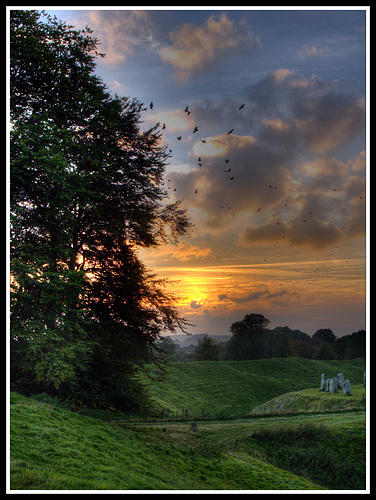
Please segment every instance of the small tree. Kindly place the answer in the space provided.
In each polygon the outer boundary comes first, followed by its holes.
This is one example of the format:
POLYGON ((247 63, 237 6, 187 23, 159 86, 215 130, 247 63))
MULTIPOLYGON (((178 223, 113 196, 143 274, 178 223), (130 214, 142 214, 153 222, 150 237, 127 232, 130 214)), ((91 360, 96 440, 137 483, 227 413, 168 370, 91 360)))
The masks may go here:
POLYGON ((317 341, 320 342, 325 342, 329 344, 334 344, 336 340, 336 337, 332 330, 327 328, 325 329, 320 329, 313 334, 312 338, 317 341))
POLYGON ((333 350, 331 346, 327 343, 326 342, 322 342, 316 350, 313 355, 314 360, 315 359, 322 360, 331 360, 335 359, 335 355, 333 350))
POLYGON ((291 339, 289 338, 287 334, 284 334, 278 341, 275 348, 274 352, 274 356, 277 357, 291 357, 296 356, 296 354, 293 347, 291 339))
POLYGON ((198 341, 198 344, 193 353, 193 361, 202 361, 207 360, 212 361, 216 361, 219 359, 220 351, 220 347, 218 343, 212 338, 207 335, 206 334, 204 338, 198 341))

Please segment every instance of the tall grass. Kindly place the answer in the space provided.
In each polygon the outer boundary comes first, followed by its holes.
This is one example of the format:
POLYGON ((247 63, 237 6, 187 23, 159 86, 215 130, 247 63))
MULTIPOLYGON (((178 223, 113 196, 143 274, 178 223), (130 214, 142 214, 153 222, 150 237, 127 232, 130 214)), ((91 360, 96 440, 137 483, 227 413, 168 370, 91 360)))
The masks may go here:
POLYGON ((339 427, 335 429, 310 423, 306 423, 296 427, 291 427, 274 429, 266 428, 254 431, 246 441, 248 446, 255 445, 262 451, 262 456, 270 463, 277 466, 323 485, 331 489, 360 490, 365 489, 366 471, 365 428, 357 426, 349 432, 339 427))

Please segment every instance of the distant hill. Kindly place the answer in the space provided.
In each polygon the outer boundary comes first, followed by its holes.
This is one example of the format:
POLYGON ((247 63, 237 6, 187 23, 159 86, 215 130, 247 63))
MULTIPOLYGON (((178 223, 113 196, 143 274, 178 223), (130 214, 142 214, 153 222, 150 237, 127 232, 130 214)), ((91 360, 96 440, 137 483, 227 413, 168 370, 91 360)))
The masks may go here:
POLYGON ((363 383, 363 375, 365 368, 365 359, 341 360, 322 361, 295 357, 293 358, 272 358, 259 360, 241 361, 205 361, 185 363, 172 363, 166 367, 166 373, 150 368, 153 379, 143 381, 149 386, 149 392, 156 406, 167 411, 172 415, 188 410, 188 415, 200 415, 202 411, 211 416, 244 416, 249 414, 252 409, 276 397, 289 392, 315 388, 319 391, 321 374, 325 373, 326 377, 334 377, 340 372, 344 373, 345 378, 350 380, 353 385, 363 383))

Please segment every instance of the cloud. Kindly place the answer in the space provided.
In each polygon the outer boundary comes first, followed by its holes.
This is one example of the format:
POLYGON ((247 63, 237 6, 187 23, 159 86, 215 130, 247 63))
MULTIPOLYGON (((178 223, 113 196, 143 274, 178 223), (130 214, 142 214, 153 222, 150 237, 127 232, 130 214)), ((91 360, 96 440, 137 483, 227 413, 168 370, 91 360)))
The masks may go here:
POLYGON ((225 135, 227 134, 208 138, 204 146, 199 142, 192 148, 201 158, 201 165, 187 174, 172 172, 169 176, 177 191, 177 195, 187 203, 204 211, 209 217, 209 224, 216 227, 229 217, 229 206, 232 214, 248 210, 257 211, 261 203, 264 210, 282 200, 288 188, 290 177, 284 161, 284 155, 265 144, 257 142, 253 136, 225 135), (213 156, 213 149, 219 152, 213 156), (209 154, 204 154, 207 147, 209 154))
POLYGON ((313 57, 317 57, 322 54, 326 52, 327 52, 328 48, 320 48, 313 45, 311 46, 304 45, 303 48, 297 53, 302 57, 308 57, 312 58, 313 57))
POLYGON ((202 305, 202 304, 199 303, 198 300, 192 300, 190 303, 190 308, 193 309, 198 310, 196 309, 201 309, 202 305))
POLYGON ((323 249, 345 238, 363 234, 365 205, 364 194, 365 154, 363 150, 353 158, 339 160, 334 153, 343 151, 365 128, 364 103, 338 82, 326 82, 316 77, 308 79, 285 68, 280 68, 257 83, 245 89, 243 101, 237 102, 231 98, 214 101, 197 101, 190 107, 194 121, 200 131, 196 136, 190 135, 187 141, 193 141, 191 150, 192 168, 187 172, 170 172, 169 177, 179 199, 183 199, 185 205, 191 207, 201 230, 214 233, 227 224, 229 228, 237 216, 241 217, 246 230, 238 230, 239 242, 248 246, 265 242, 275 242, 282 238, 294 244, 315 250, 323 249), (240 102, 246 105, 239 111, 240 102), (231 135, 226 132, 233 129, 231 135))
POLYGON ((152 254, 154 258, 170 261, 172 257, 181 262, 185 262, 190 261, 196 259, 204 258, 212 255, 212 251, 209 247, 201 248, 197 245, 193 245, 186 240, 182 240, 178 245, 165 245, 165 246, 153 249, 152 254))
POLYGON ((254 123, 260 122, 266 124, 268 119, 281 120, 290 126, 291 137, 296 136, 295 144, 299 144, 301 149, 313 154, 326 154, 351 141, 360 133, 364 133, 365 127, 365 101, 352 93, 341 80, 326 82, 315 75, 308 79, 287 69, 281 68, 260 81, 246 89, 246 106, 254 117, 254 123))
POLYGON ((192 129, 194 125, 194 120, 189 116, 182 110, 171 110, 173 111, 168 111, 156 113, 148 113, 144 120, 147 122, 151 122, 154 124, 158 122, 165 125, 169 133, 179 131, 186 130, 190 128, 192 129))
POLYGON ((290 301, 295 300, 300 297, 300 293, 295 292, 284 289, 280 291, 272 292, 268 289, 261 290, 255 291, 250 292, 245 295, 230 295, 224 294, 218 295, 218 301, 229 301, 237 305, 248 304, 253 302, 257 302, 261 300, 265 303, 272 301, 276 299, 282 299, 290 301))
POLYGON ((116 65, 121 64, 129 57, 134 54, 136 47, 142 47, 149 50, 157 50, 158 45, 153 38, 150 19, 148 11, 136 10, 122 10, 120 16, 118 11, 114 10, 92 10, 86 11, 87 19, 87 24, 94 30, 94 34, 100 41, 99 51, 107 55, 102 61, 107 64, 116 65))
POLYGON ((260 45, 260 41, 244 23, 240 23, 236 26, 224 13, 218 18, 213 15, 209 17, 205 24, 199 26, 187 23, 169 33, 172 45, 163 47, 160 51, 161 60, 166 63, 171 64, 177 71, 177 77, 184 82, 190 76, 205 72, 215 64, 227 57, 235 51, 242 49, 253 50, 260 45))

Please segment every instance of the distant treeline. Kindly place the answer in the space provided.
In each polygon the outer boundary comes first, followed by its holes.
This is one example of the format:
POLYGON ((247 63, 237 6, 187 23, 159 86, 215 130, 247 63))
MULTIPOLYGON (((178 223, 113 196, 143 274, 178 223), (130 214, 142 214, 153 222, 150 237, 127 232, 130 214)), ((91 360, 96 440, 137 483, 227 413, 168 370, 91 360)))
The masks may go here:
POLYGON ((299 357, 311 359, 339 360, 366 357, 366 331, 362 330, 337 338, 330 329, 321 329, 311 336, 299 330, 294 330, 286 326, 280 326, 273 329, 250 330, 235 333, 226 340, 225 335, 220 337, 204 335, 195 335, 196 339, 192 339, 192 343, 183 347, 178 344, 170 337, 164 337, 158 344, 165 350, 169 360, 174 361, 223 360, 235 360, 262 359, 274 357, 299 357))

